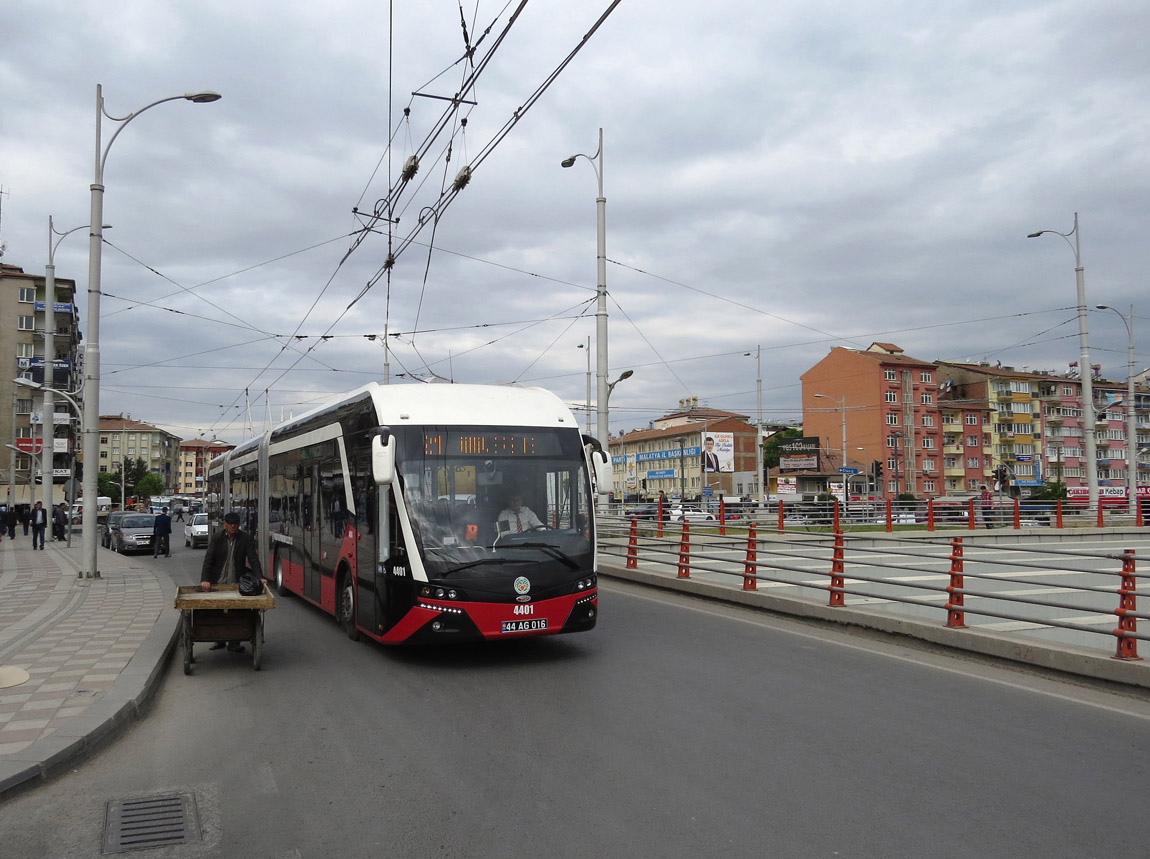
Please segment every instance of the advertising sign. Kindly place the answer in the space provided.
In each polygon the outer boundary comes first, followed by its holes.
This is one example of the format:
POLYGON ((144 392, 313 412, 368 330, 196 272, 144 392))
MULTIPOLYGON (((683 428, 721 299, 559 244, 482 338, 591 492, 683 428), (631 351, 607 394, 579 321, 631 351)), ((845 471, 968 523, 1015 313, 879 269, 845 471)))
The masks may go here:
POLYGON ((781 470, 817 470, 819 466, 819 439, 815 437, 802 437, 781 442, 779 446, 781 470))
POLYGON ((712 473, 716 472, 729 473, 734 472, 734 433, 724 432, 709 432, 702 435, 701 439, 702 447, 702 465, 704 473, 712 473))

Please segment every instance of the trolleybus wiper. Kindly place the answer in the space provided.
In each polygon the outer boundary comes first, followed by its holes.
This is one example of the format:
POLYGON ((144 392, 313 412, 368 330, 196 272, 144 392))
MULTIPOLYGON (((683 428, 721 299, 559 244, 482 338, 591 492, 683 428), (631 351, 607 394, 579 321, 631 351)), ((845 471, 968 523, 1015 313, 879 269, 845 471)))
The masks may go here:
POLYGON ((529 542, 517 543, 519 542, 500 547, 503 548, 530 548, 543 550, 572 569, 578 569, 579 565, 568 555, 553 545, 548 543, 536 542, 529 542))

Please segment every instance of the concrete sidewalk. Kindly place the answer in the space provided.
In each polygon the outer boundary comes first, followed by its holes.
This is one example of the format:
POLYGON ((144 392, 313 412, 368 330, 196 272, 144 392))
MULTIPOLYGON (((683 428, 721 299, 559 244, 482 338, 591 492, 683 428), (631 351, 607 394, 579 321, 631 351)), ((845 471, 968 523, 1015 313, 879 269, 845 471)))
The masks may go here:
POLYGON ((32 551, 31 537, 17 531, 17 538, 0 541, 0 801, 15 790, 51 776, 102 746, 142 714, 158 683, 167 656, 176 641, 179 614, 172 610, 176 586, 167 574, 123 555, 99 549, 101 578, 78 578, 82 552, 78 533, 73 536, 72 546, 48 541, 44 551, 32 551))

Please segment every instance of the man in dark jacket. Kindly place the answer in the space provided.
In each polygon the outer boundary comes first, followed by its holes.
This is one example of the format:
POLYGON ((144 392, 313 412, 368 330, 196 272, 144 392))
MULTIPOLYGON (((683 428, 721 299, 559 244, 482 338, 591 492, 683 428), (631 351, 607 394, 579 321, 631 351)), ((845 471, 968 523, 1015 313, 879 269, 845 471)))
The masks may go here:
MULTIPOLYGON (((223 530, 219 532, 209 541, 203 562, 201 576, 201 590, 209 592, 214 584, 236 583, 241 575, 248 571, 262 579, 263 574, 256 543, 252 536, 239 529, 240 516, 234 512, 229 512, 223 518, 223 530)), ((243 645, 237 641, 226 642, 229 651, 244 652, 243 645)), ((209 649, 218 649, 224 646, 225 642, 217 642, 209 649)))
POLYGON ((167 507, 163 507, 160 514, 155 517, 153 532, 153 557, 157 557, 162 549, 165 557, 171 557, 170 550, 170 536, 172 532, 172 524, 167 507))

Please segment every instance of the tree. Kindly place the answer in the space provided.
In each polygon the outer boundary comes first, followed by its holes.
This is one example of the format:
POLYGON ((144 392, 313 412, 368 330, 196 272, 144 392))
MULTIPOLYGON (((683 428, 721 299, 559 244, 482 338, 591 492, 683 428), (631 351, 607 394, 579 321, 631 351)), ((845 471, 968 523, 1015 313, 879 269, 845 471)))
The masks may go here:
POLYGON ((118 473, 100 472, 98 475, 98 494, 112 499, 114 503, 122 505, 121 490, 118 473))
POLYGON ((769 468, 778 468, 780 462, 779 443, 797 438, 801 438, 803 434, 802 430, 794 428, 788 428, 771 436, 763 444, 764 467, 769 468))
POLYGON ((138 496, 150 499, 151 496, 163 494, 164 489, 164 484, 163 480, 159 475, 151 473, 146 473, 135 484, 134 492, 138 496))

